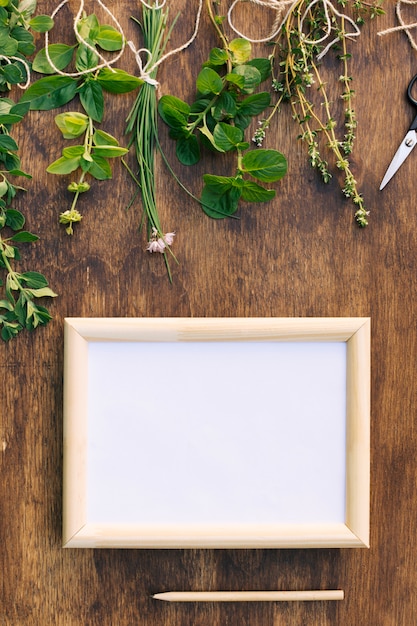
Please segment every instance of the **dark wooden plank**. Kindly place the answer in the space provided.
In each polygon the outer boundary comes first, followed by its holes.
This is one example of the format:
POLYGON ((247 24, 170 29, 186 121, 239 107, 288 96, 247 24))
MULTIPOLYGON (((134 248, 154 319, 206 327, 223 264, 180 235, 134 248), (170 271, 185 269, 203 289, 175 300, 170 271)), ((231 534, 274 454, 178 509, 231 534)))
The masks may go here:
MULTIPOLYGON (((365 26, 361 38, 352 46, 358 123, 354 170, 371 211, 369 228, 362 230, 354 226, 352 207, 342 196, 335 180, 325 187, 308 166, 304 148, 296 139, 298 132, 287 109, 271 126, 266 145, 283 150, 289 161, 289 173, 277 187, 277 199, 264 206, 242 208, 239 220, 213 222, 179 189, 158 160, 158 198, 163 223, 178 233, 174 248, 180 262, 169 285, 161 259, 145 253, 146 238, 137 232, 140 209, 124 210, 134 189, 122 166, 115 164, 113 182, 94 183, 94 191, 83 199, 84 220, 72 238, 65 236, 55 218, 70 202, 62 180, 45 173, 46 165, 60 154, 61 140, 53 124, 54 113, 33 113, 18 127, 24 165, 34 176, 26 195, 15 202, 27 215, 28 227, 41 235, 41 241, 24 253, 28 265, 45 273, 60 297, 50 306, 55 318, 47 327, 1 347, 0 412, 2 445, 0 486, 3 578, 0 622, 8 626, 134 624, 195 626, 312 624, 322 626, 365 623, 375 626, 415 623, 416 606, 415 457, 415 312, 417 220, 413 184, 417 155, 413 155, 383 192, 377 191, 385 169, 414 114, 403 93, 414 70, 414 57, 404 34, 398 33, 379 39, 377 29, 394 24, 393 2, 386 2, 387 16, 365 26), (372 316, 372 487, 371 548, 367 550, 62 550, 61 523, 63 317, 68 316, 372 316), (347 599, 337 603, 168 605, 151 599, 151 593, 172 589, 302 589, 343 588, 347 599)), ((205 15, 198 42, 160 69, 161 91, 191 98, 198 68, 216 40, 205 15)), ((164 128, 160 129, 166 153, 183 181, 196 192, 205 167, 224 169, 225 164, 208 158, 201 167, 181 168, 175 161, 173 147, 164 128)), ((107 98, 107 129, 121 137, 132 98, 107 98)), ((172 38, 172 46, 180 45, 192 30, 193 9, 178 0, 172 3, 172 15, 180 7, 183 13, 172 38)), ((128 17, 138 10, 134 2, 117 2, 118 17, 132 38, 138 36, 128 17)), ((44 2, 42 12, 53 10, 53 2, 44 2)), ((58 24, 58 33, 64 33, 65 24, 58 24)), ((131 58, 125 67, 135 70, 131 58)))

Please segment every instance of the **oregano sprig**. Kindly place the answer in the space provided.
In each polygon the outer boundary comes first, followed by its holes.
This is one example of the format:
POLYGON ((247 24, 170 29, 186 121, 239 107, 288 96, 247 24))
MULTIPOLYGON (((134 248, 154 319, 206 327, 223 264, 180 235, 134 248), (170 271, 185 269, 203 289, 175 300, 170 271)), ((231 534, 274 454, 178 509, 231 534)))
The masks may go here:
POLYGON ((14 244, 34 242, 38 240, 38 236, 23 230, 25 219, 22 213, 12 208, 0 208, 0 267, 3 271, 5 276, 0 281, 0 286, 4 288, 4 298, 0 300, 0 316, 1 338, 6 341, 17 336, 22 329, 32 330, 47 323, 51 318, 49 310, 37 302, 45 297, 54 297, 58 295, 48 286, 48 282, 43 274, 33 271, 19 272, 14 267, 14 263, 20 261, 20 253, 18 247, 14 244))
POLYGON ((55 121, 65 139, 75 139, 84 134, 83 142, 64 148, 61 156, 47 167, 47 173, 59 175, 67 175, 80 169, 80 175, 78 180, 70 182, 67 189, 75 195, 70 208, 60 214, 60 223, 65 224, 67 234, 73 235, 73 224, 80 221, 82 217, 76 206, 80 194, 86 192, 91 188, 85 178, 87 174, 97 180, 105 180, 113 178, 109 159, 121 156, 128 152, 127 148, 120 147, 117 139, 111 135, 95 127, 92 118, 82 113, 74 112, 66 112, 56 115, 55 121))

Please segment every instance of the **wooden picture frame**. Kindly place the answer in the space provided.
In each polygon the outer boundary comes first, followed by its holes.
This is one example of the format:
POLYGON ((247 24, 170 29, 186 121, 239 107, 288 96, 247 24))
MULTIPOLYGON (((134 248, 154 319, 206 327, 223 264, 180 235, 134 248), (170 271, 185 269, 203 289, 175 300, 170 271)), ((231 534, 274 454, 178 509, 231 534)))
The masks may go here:
POLYGON ((69 318, 65 319, 64 410, 63 543, 66 548, 300 548, 369 547, 370 447, 370 318, 69 318), (297 386, 276 410, 294 380, 297 386), (185 494, 177 483, 194 483, 185 494), (317 479, 310 468, 317 465, 317 479), (287 429, 298 428, 287 437, 287 429), (333 420, 333 411, 342 417, 333 420), (322 465, 328 456, 329 467, 322 465), (326 483, 330 475, 335 483, 326 483), (276 392, 278 383, 285 385, 276 392))

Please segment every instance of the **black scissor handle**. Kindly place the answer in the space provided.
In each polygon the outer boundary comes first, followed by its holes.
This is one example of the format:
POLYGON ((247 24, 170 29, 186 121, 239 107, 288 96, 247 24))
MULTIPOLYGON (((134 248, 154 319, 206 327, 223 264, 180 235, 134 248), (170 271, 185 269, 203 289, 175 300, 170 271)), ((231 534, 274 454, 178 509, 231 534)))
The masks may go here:
MULTIPOLYGON (((412 95, 412 91, 415 84, 417 80, 417 73, 411 80, 409 83, 407 90, 407 96, 409 100, 413 105, 417 107, 417 99, 412 95)), ((417 115, 410 126, 409 130, 416 130, 417 132, 417 115)))
POLYGON ((410 102, 416 106, 417 106, 417 99, 413 97, 412 93, 413 87, 417 80, 417 73, 411 80, 409 83, 407 90, 407 95, 410 102))

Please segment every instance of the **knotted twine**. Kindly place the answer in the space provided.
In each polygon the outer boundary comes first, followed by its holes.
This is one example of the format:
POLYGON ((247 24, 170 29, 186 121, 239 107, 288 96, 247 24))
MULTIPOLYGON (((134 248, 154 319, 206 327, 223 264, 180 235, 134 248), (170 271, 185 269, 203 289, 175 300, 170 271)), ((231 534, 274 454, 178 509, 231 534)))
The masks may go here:
POLYGON ((395 27, 389 28, 385 30, 378 32, 380 36, 392 33, 398 31, 405 31, 406 34, 411 45, 414 50, 417 50, 417 44, 415 38, 409 30, 417 27, 417 22, 409 24, 405 24, 401 11, 401 5, 417 5, 417 0, 397 0, 395 11, 400 25, 395 27))
MULTIPOLYGON (((122 46, 117 55, 110 60, 108 60, 93 46, 82 37, 78 31, 78 24, 84 11, 85 1, 80 0, 80 4, 79 9, 73 21, 73 30, 77 41, 84 45, 98 56, 100 62, 95 67, 80 71, 70 73, 59 70, 55 65, 50 56, 49 47, 49 35, 47 31, 45 34, 45 54, 49 64, 56 73, 63 76, 77 77, 94 72, 105 67, 114 72, 113 65, 120 59, 124 52, 126 45, 126 39, 122 28, 116 17, 105 4, 102 0, 96 0, 99 5, 110 16, 122 38, 122 46)), ((179 47, 166 53, 155 63, 151 63, 151 52, 145 48, 136 49, 132 41, 127 41, 127 44, 134 55, 139 69, 139 78, 152 85, 157 86, 158 82, 150 76, 157 67, 169 57, 187 48, 195 39, 198 33, 203 3, 203 0, 199 0, 199 6, 196 17, 194 31, 189 40, 179 47)), ((151 10, 158 10, 163 8, 167 0, 156 0, 154 4, 150 5, 144 0, 140 0, 143 6, 151 10)), ((63 0, 50 15, 53 20, 57 14, 70 0, 63 0)))
MULTIPOLYGON (((317 44, 326 42, 331 36, 332 30, 332 17, 336 16, 343 19, 352 26, 352 32, 346 33, 345 36, 351 38, 359 36, 360 32, 359 28, 352 18, 338 11, 330 0, 313 0, 306 9, 299 22, 299 29, 300 39, 307 44, 317 44), (317 5, 322 5, 325 17, 325 27, 323 36, 318 39, 310 39, 303 31, 306 19, 312 8, 317 5)), ((266 37, 258 39, 253 39, 239 31, 233 23, 232 14, 237 4, 245 0, 234 0, 228 11, 227 16, 229 27, 238 35, 246 39, 252 43, 259 43, 268 42, 276 38, 285 24, 288 18, 295 7, 300 4, 300 0, 248 0, 251 2, 274 10, 277 14, 273 24, 272 31, 266 37)), ((339 41, 339 36, 328 42, 324 48, 317 57, 318 60, 322 59, 327 53, 333 45, 339 41)))

